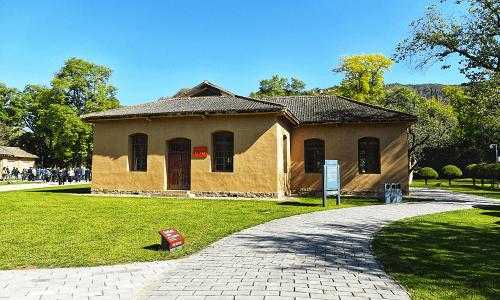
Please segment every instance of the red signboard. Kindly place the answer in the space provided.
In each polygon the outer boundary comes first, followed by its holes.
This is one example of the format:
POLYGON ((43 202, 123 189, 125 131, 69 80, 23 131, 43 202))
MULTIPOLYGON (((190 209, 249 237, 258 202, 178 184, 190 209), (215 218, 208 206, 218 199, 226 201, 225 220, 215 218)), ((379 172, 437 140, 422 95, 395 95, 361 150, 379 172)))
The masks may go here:
POLYGON ((185 242, 184 238, 176 229, 172 228, 168 228, 164 230, 160 230, 159 232, 162 238, 161 243, 161 248, 162 250, 166 250, 173 251, 183 246, 185 242))
POLYGON ((206 158, 208 154, 208 147, 204 146, 196 146, 194 147, 193 148, 193 158, 206 158))

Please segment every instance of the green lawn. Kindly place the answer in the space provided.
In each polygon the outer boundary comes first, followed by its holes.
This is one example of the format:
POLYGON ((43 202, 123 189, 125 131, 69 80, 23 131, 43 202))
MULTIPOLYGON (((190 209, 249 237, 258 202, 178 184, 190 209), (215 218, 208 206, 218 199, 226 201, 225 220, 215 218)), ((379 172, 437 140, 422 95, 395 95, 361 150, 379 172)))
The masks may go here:
POLYGON ((448 185, 448 180, 444 179, 428 180, 428 184, 426 187, 424 179, 413 180, 411 187, 420 187, 437 188, 446 190, 450 190, 464 193, 476 195, 490 198, 500 200, 500 188, 492 188, 489 182, 485 182, 484 187, 481 184, 480 180, 476 180, 476 186, 473 186, 472 179, 468 178, 458 179, 452 181, 452 186, 448 185))
MULTIPOLYGON (((320 198, 300 199, 296 201, 285 201, 213 200, 122 197, 98 197, 86 195, 74 195, 89 193, 88 185, 26 191, 0 192, 0 269, 87 266, 167 259, 187 255, 200 250, 215 241, 234 232, 274 219, 299 214, 322 210, 320 198), (187 243, 184 249, 173 254, 155 251, 160 239, 158 230, 174 226, 185 236, 187 243)), ((341 208, 363 205, 380 204, 377 200, 364 198, 343 199, 341 208)), ((331 198, 328 209, 338 208, 331 198)))
POLYGON ((493 205, 480 208, 435 214, 405 219, 389 225, 376 234, 373 243, 374 251, 386 270, 408 289, 414 299, 500 299, 500 205, 493 205))

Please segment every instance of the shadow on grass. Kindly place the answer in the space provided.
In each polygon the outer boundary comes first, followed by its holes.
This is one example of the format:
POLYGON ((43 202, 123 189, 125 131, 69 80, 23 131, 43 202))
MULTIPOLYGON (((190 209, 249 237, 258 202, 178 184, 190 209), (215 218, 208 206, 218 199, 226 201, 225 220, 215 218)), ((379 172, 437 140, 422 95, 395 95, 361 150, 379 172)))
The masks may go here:
POLYGON ((487 298, 494 299, 499 296, 500 268, 500 228, 494 224, 499 224, 499 220, 492 223, 483 222, 480 216, 485 215, 500 219, 500 205, 481 205, 479 213, 458 215, 450 219, 444 215, 444 219, 434 218, 404 222, 399 222, 385 228, 377 234, 373 242, 373 249, 386 270, 394 276, 414 293, 421 293, 416 298, 453 299, 460 299, 464 294, 475 295, 480 295, 487 298))
POLYGON ((50 188, 46 189, 32 190, 28 192, 43 193, 61 193, 66 194, 64 193, 71 194, 90 194, 91 192, 90 187, 79 188, 75 188, 70 187, 66 188, 50 188))
POLYGON ((159 244, 154 244, 147 246, 143 247, 143 249, 147 250, 156 251, 156 252, 160 251, 161 245, 159 244))
POLYGON ((278 203, 278 205, 291 206, 296 206, 313 207, 317 207, 323 205, 320 203, 307 203, 296 201, 284 201, 286 202, 282 202, 278 203))

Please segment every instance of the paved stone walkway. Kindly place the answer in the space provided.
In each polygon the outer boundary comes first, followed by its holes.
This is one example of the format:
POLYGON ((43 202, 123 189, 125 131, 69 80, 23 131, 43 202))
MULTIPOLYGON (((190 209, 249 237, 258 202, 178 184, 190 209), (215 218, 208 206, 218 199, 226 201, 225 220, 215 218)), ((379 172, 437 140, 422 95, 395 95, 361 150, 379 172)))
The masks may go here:
POLYGON ((412 196, 433 197, 440 202, 427 202, 359 207, 319 212, 275 220, 240 232, 220 240, 198 254, 180 260, 86 268, 51 269, 0 271, 0 299, 177 299, 312 299, 409 299, 407 292, 381 269, 370 250, 370 244, 373 234, 385 225, 398 219, 419 215, 467 208, 492 202, 484 198, 442 191, 419 189, 413 191, 412 196))
MULTIPOLYGON (((38 188, 53 187, 57 187, 59 186, 57 182, 48 182, 50 183, 42 182, 34 182, 36 183, 16 184, 4 184, 0 185, 0 192, 14 191, 19 190, 33 189, 38 188)), ((76 185, 87 184, 91 182, 78 182, 68 183, 68 182, 64 184, 67 185, 76 185)))
POLYGON ((157 278, 163 272, 175 265, 176 261, 162 261, 157 262, 83 268, 67 268, 47 269, 0 271, 0 300, 35 299, 114 299, 130 299, 146 285, 157 278))

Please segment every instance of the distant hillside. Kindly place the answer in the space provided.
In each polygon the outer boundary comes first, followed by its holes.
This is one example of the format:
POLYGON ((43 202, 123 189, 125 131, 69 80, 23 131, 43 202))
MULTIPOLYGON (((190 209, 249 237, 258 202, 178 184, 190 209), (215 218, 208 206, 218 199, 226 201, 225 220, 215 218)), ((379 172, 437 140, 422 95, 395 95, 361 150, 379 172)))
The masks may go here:
MULTIPOLYGON (((433 83, 423 84, 406 84, 394 83, 390 83, 385 85, 387 89, 391 90, 404 87, 406 88, 410 88, 416 91, 419 95, 423 97, 430 98, 434 97, 442 101, 448 103, 450 99, 444 95, 443 90, 444 86, 460 86, 458 85, 450 85, 433 83)), ((308 94, 326 94, 334 92, 335 86, 323 89, 317 88, 305 92, 308 94)))
POLYGON ((394 89, 402 87, 412 88, 421 96, 428 98, 434 97, 441 100, 445 102, 449 102, 449 100, 444 94, 442 90, 446 86, 450 86, 448 85, 431 83, 429 84, 408 84, 390 83, 385 86, 389 89, 394 89))

